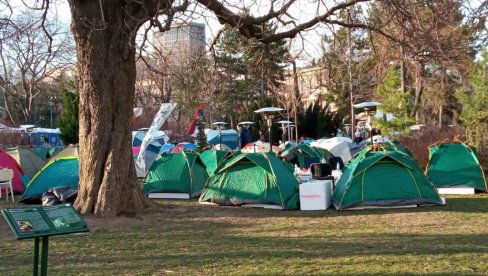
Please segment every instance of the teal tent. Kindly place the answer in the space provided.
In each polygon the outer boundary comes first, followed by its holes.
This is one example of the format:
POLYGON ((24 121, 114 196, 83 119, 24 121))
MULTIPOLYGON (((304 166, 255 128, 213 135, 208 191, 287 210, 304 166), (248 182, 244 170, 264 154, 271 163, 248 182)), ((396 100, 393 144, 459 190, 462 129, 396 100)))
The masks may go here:
POLYGON ((48 153, 50 157, 52 157, 56 155, 59 151, 63 150, 64 147, 62 146, 55 146, 50 148, 48 153))
POLYGON ((199 196, 208 178, 208 174, 204 164, 197 153, 189 152, 182 152, 178 153, 164 153, 154 161, 150 168, 143 185, 143 191, 145 194, 156 193, 186 193, 191 198, 199 196))
POLYGON ((213 175, 219 164, 224 161, 224 159, 230 155, 231 154, 229 151, 225 150, 219 150, 209 149, 200 153, 200 157, 202 161, 205 165, 209 176, 213 175))
POLYGON ((424 176, 420 168, 411 156, 399 150, 395 150, 395 146, 388 144, 368 146, 359 152, 357 156, 347 164, 343 170, 343 174, 336 186, 333 193, 333 204, 338 210, 352 208, 377 207, 385 207, 419 205, 443 204, 435 188, 428 178, 424 176))
POLYGON ((476 150, 475 148, 470 147, 463 143, 448 144, 442 143, 429 147, 429 161, 426 173, 435 186, 439 188, 448 187, 471 187, 478 191, 487 192, 487 188, 486 181, 483 170, 478 160, 476 150))
POLYGON ((32 179, 28 184, 26 189, 19 202, 26 203, 40 203, 42 198, 42 194, 51 188, 62 187, 78 187, 79 179, 79 161, 77 156, 65 156, 67 157, 57 158, 52 160, 41 169, 32 179))
POLYGON ((50 156, 49 153, 50 148, 46 147, 36 147, 32 148, 28 148, 35 153, 44 160, 48 160, 50 156))
POLYGON ((247 154, 239 153, 229 159, 219 166, 216 171, 214 176, 210 178, 200 198, 201 203, 209 202, 221 205, 232 205, 237 206, 251 204, 259 204, 274 205, 284 209, 297 209, 299 200, 297 180, 293 174, 293 169, 289 164, 282 161, 272 153, 249 153, 247 154))

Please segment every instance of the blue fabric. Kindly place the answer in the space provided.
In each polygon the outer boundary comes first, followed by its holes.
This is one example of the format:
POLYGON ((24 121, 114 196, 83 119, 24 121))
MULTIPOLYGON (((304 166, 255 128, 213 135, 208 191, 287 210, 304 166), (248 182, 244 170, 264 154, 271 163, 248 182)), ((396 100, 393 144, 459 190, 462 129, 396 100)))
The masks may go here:
POLYGON ((36 195, 41 195, 45 192, 50 188, 59 187, 78 187, 79 179, 79 160, 76 158, 71 159, 60 159, 48 165, 39 173, 32 179, 22 197, 36 195))
MULTIPOLYGON (((226 129, 221 131, 222 143, 232 149, 233 149, 237 148, 238 144, 238 132, 233 129, 226 129)), ((206 134, 207 136, 207 140, 210 145, 218 145, 220 142, 219 135, 219 131, 217 130, 211 130, 206 134)))
POLYGON ((170 153, 171 149, 172 149, 176 146, 174 144, 168 143, 169 144, 165 144, 160 148, 159 152, 160 154, 163 153, 170 153))

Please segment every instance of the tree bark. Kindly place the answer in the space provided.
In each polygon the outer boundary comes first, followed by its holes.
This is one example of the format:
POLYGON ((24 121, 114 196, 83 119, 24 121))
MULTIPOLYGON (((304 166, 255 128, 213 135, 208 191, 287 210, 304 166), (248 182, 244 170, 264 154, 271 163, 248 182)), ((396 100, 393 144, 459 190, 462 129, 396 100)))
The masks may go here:
MULTIPOLYGON (((354 101, 354 89, 353 85, 352 60, 352 53, 353 55, 352 47, 351 28, 347 28, 348 58, 347 66, 349 82, 348 88, 349 92, 350 107, 351 121, 351 139, 354 140, 355 126, 355 122, 354 101)), ((349 24, 351 20, 351 16, 350 9, 347 9, 347 21, 349 24)))
POLYGON ((439 112, 438 117, 438 124, 437 128, 440 129, 442 128, 443 120, 442 121, 443 117, 443 107, 442 103, 439 107, 439 111, 437 112, 439 112))
POLYGON ((76 41, 80 92, 79 121, 79 135, 80 179, 78 196, 74 206, 83 214, 93 214, 103 216, 114 216, 126 212, 138 212, 153 205, 150 201, 143 196, 141 188, 137 183, 131 152, 131 121, 135 89, 135 51, 134 44, 136 27, 132 25, 124 1, 103 1, 103 10, 110 11, 104 14, 98 1, 83 1, 69 0, 73 20, 71 26, 76 41))
POLYGON ((297 115, 299 111, 300 107, 302 107, 301 102, 301 97, 298 83, 298 79, 297 68, 295 60, 294 60, 290 63, 292 64, 293 82, 293 86, 294 102, 293 100, 294 108, 294 118, 296 127, 295 128, 295 135, 297 142, 299 137, 298 128, 298 117, 297 115))
POLYGON ((439 111, 438 118, 438 123, 437 128, 440 129, 442 128, 443 123, 442 119, 443 115, 443 107, 445 99, 444 98, 447 92, 446 89, 446 72, 444 68, 441 68, 440 72, 441 76, 440 78, 441 84, 441 89, 440 93, 441 93, 439 102, 439 106, 438 113, 439 111))
POLYGON ((416 118, 417 122, 418 124, 419 122, 419 116, 418 112, 420 105, 421 98, 423 90, 423 72, 422 74, 423 69, 423 65, 420 65, 415 75, 415 96, 412 111, 411 109, 410 117, 415 118, 416 118))
POLYGON ((401 58, 400 63, 400 67, 401 85, 401 90, 402 94, 405 94, 406 92, 406 68, 405 59, 404 48, 401 44, 400 46, 400 54, 401 58))

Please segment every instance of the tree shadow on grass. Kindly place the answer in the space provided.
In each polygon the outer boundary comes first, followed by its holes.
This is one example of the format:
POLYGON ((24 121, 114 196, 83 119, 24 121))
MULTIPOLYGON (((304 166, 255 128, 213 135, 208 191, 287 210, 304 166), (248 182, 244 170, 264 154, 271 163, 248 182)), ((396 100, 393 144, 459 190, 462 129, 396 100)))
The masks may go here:
MULTIPOLYGON (((428 269, 435 272, 427 275, 461 275, 460 271, 442 267, 442 263, 473 262, 472 267, 474 271, 479 270, 480 261, 472 258, 485 256, 488 251, 488 235, 484 233, 480 234, 447 234, 363 233, 345 234, 337 229, 333 232, 312 230, 295 226, 290 222, 275 232, 267 232, 263 228, 251 229, 250 225, 237 221, 204 221, 191 217, 183 218, 173 217, 169 214, 164 219, 156 220, 151 224, 78 235, 61 236, 50 239, 49 260, 49 272, 55 275, 75 275, 84 274, 107 275, 150 275, 166 269, 185 274, 194 274, 203 269, 211 274, 223 274, 232 269, 234 274, 264 274, 268 275, 307 274, 313 269, 324 269, 323 274, 344 275, 374 275, 367 272, 375 271, 384 264, 392 266, 390 271, 423 271, 425 265, 430 266, 430 262, 435 263, 428 269), (356 267, 358 273, 345 272, 341 274, 341 269, 356 267), (303 230, 303 236, 295 233, 303 230), (254 267, 259 267, 260 271, 253 271, 254 267), (239 272, 236 267, 242 267, 239 272)), ((32 262, 32 242, 4 241, 0 245, 0 260, 9 260, 2 264, 3 275, 20 275, 30 271, 32 262)), ((406 273, 390 273, 387 267, 381 275, 410 275, 406 273)), ((327 226, 325 220, 321 226, 327 226)))
MULTIPOLYGON (((254 232, 246 233, 246 225, 234 223, 214 222, 210 224, 202 224, 198 222, 179 221, 175 227, 149 229, 145 233, 135 232, 120 233, 113 237, 108 234, 98 237, 97 243, 93 244, 93 237, 78 237, 62 240, 51 250, 50 260, 53 273, 69 272, 81 264, 80 273, 86 270, 97 269, 117 274, 117 271, 129 271, 129 274, 135 274, 142 269, 150 274, 165 268, 190 274, 201 269, 214 269, 220 267, 218 273, 226 274, 226 270, 232 269, 236 266, 243 266, 243 273, 256 266, 260 266, 262 270, 259 274, 302 274, 311 268, 308 266, 329 267, 335 271, 334 275, 341 275, 340 267, 358 267, 359 271, 356 275, 375 275, 365 273, 369 265, 374 267, 373 271, 384 263, 404 263, 413 266, 405 271, 425 271, 423 265, 430 266, 429 262, 439 262, 428 269, 436 272, 428 275, 460 275, 459 271, 455 273, 447 268, 438 272, 441 263, 462 261, 469 263, 473 257, 484 255, 488 252, 488 235, 453 234, 449 235, 435 234, 367 234, 344 236, 340 233, 307 235, 302 237, 264 236, 254 232), (65 249, 62 255, 57 251, 56 247, 65 249), (290 264, 293 268, 287 269, 290 264)), ((475 272, 480 260, 472 265, 475 272)), ((349 272, 342 275, 355 275, 349 272)), ((324 269, 323 274, 329 273, 324 269)))

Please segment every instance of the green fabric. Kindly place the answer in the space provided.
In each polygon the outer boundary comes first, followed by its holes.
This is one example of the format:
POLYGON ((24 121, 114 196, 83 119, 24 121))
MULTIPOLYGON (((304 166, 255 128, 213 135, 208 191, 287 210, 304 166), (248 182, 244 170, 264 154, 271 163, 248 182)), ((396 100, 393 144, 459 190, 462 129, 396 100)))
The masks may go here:
POLYGON ((199 196, 208 178, 208 174, 204 164, 197 153, 187 152, 183 152, 179 153, 163 153, 151 166, 143 185, 143 190, 144 194, 161 192, 176 193, 187 193, 192 198, 199 196))
POLYGON ((54 146, 56 147, 52 147, 49 151, 49 156, 53 156, 57 153, 63 149, 63 147, 61 146, 54 146))
POLYGON ((226 160, 224 164, 218 168, 214 176, 210 178, 200 198, 200 202, 213 202, 221 205, 225 205, 262 204, 275 204, 280 206, 284 209, 297 209, 298 205, 298 183, 294 175, 291 167, 271 153, 251 153, 245 154, 239 153, 230 159, 226 160))
POLYGON ((472 187, 480 191, 488 192, 487 191, 486 181, 475 152, 463 142, 458 144, 443 144, 431 147, 429 150, 431 156, 428 164, 427 175, 429 177, 436 187, 472 187))
POLYGON ((38 147, 36 148, 30 148, 30 150, 37 154, 40 157, 44 160, 47 160, 48 158, 48 154, 49 148, 45 147, 38 147))
POLYGON ((375 206, 397 206, 408 205, 441 204, 441 200, 436 190, 428 178, 423 175, 421 169, 411 156, 400 150, 396 151, 394 146, 388 145, 381 150, 375 151, 369 146, 359 152, 356 158, 352 160, 344 168, 342 177, 338 182, 334 190, 333 197, 333 204, 338 209, 345 209, 354 207, 375 206))
POLYGON ((228 151, 224 150, 216 150, 210 149, 204 151, 200 153, 200 157, 202 161, 205 165, 209 176, 213 175, 218 166, 224 160, 226 156, 230 154, 228 151))

